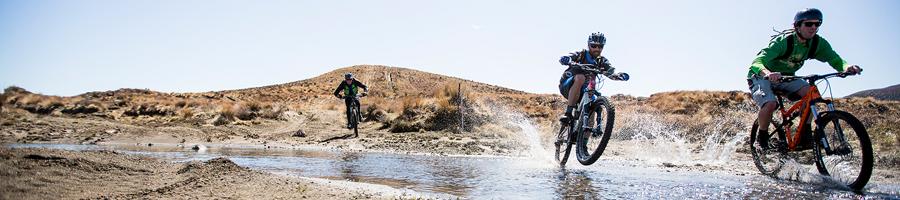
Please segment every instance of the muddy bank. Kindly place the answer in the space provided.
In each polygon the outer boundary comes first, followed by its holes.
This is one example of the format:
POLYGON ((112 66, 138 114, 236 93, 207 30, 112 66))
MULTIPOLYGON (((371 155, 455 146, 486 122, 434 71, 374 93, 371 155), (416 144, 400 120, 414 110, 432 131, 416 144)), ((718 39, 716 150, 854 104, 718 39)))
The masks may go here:
POLYGON ((139 198, 166 199, 336 199, 380 199, 417 198, 401 191, 355 187, 350 183, 324 181, 287 177, 251 170, 237 165, 225 158, 217 158, 203 162, 173 163, 159 159, 122 154, 112 151, 74 152, 70 151, 24 148, 11 149, 3 146, 0 151, 0 199, 135 199, 139 198))

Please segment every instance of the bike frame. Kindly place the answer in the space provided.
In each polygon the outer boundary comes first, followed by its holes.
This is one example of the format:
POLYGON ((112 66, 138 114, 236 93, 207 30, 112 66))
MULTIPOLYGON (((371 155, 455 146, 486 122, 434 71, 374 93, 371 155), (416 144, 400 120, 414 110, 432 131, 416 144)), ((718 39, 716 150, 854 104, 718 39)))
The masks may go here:
MULTIPOLYGON (((356 109, 356 115, 358 115, 353 117, 357 117, 357 122, 358 124, 360 120, 361 122, 361 112, 359 109, 361 105, 358 102, 362 96, 358 95, 355 95, 351 96, 344 96, 343 99, 351 99, 351 101, 350 108, 346 108, 348 109, 356 109)), ((350 120, 349 118, 346 120, 350 120)), ((350 112, 349 110, 347 111, 350 112)))
POLYGON ((582 124, 581 128, 592 128, 585 122, 588 122, 587 116, 583 116, 583 111, 588 108, 597 100, 597 96, 601 95, 599 91, 597 90, 596 85, 599 79, 603 78, 598 74, 592 73, 588 73, 590 74, 585 74, 585 79, 588 80, 583 87, 581 100, 578 107, 577 112, 579 117, 581 118, 582 124))
MULTIPOLYGON (((803 131, 812 128, 806 126, 811 126, 813 121, 818 118, 819 114, 816 106, 812 106, 818 103, 822 103, 826 104, 826 111, 834 111, 833 101, 823 99, 815 83, 816 79, 805 79, 808 83, 809 87, 809 91, 797 102, 792 105, 789 109, 785 110, 783 103, 783 98, 779 95, 778 100, 779 105, 778 108, 782 122, 778 128, 783 130, 785 134, 784 138, 787 142, 789 151, 795 150, 800 140, 801 134, 803 131), (792 132, 791 126, 793 125, 792 120, 798 116, 799 111, 800 123, 796 132, 792 132)), ((827 76, 823 76, 823 80, 827 78, 827 76)), ((828 145, 826 141, 825 145, 828 145)))

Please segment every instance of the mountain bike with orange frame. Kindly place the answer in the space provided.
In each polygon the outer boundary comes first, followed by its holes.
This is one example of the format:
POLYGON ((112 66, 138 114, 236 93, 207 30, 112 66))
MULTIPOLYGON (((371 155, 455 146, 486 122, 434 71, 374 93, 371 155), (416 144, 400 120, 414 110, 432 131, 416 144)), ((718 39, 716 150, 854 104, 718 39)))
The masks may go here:
POLYGON ((785 109, 782 95, 777 95, 778 113, 771 122, 770 130, 769 147, 763 147, 757 143, 758 118, 751 127, 749 147, 756 166, 763 174, 777 178, 782 168, 789 159, 802 157, 804 150, 797 147, 802 145, 811 145, 815 157, 814 161, 819 173, 858 191, 866 185, 872 173, 873 165, 873 152, 870 139, 864 125, 855 117, 849 113, 834 109, 833 95, 830 99, 823 99, 816 85, 816 81, 823 81, 830 85, 827 78, 838 77, 845 77, 850 74, 842 73, 833 73, 822 75, 794 76, 783 76, 781 81, 790 81, 798 79, 806 80, 809 84, 809 92, 789 108, 785 109), (801 140, 802 133, 811 131, 814 133, 809 140, 801 140), (825 112, 819 112, 819 108, 824 108, 825 112), (810 142, 804 144, 800 142, 810 142))

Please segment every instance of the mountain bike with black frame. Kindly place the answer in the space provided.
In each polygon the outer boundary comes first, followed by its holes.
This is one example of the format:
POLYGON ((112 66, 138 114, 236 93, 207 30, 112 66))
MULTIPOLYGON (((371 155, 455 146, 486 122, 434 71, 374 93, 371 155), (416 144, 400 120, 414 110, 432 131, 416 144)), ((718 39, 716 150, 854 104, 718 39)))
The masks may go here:
MULTIPOLYGON (((614 122, 615 112, 614 107, 608 99, 602 95, 599 91, 598 83, 602 85, 604 70, 595 65, 585 64, 580 64, 579 67, 588 72, 585 76, 587 81, 582 87, 582 92, 581 99, 574 111, 573 119, 561 119, 560 128, 554 143, 555 149, 555 159, 561 166, 565 166, 573 145, 576 147, 576 157, 579 162, 584 165, 590 165, 597 161, 603 152, 610 138, 614 122)), ((629 76, 626 72, 618 75, 623 80, 627 81, 629 76)))
POLYGON ((342 98, 346 100, 349 98, 350 102, 350 106, 346 116, 347 118, 349 127, 348 128, 353 130, 353 137, 358 137, 358 125, 361 121, 360 105, 358 103, 360 98, 366 96, 366 93, 362 93, 360 96, 354 95, 343 96, 342 98))

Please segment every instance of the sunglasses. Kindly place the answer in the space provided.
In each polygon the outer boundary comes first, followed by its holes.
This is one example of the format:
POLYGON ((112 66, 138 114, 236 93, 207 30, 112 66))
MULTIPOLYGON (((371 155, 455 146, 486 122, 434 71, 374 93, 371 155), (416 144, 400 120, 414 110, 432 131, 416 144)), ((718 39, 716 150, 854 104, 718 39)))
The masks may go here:
POLYGON ((811 27, 815 26, 816 27, 820 27, 822 23, 821 21, 819 22, 804 22, 802 23, 804 27, 811 27))
POLYGON ((592 48, 603 48, 604 46, 605 45, 595 44, 589 44, 589 47, 592 48))

